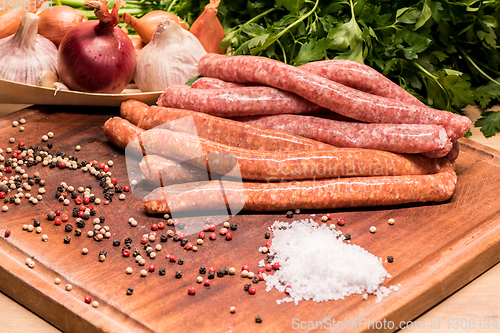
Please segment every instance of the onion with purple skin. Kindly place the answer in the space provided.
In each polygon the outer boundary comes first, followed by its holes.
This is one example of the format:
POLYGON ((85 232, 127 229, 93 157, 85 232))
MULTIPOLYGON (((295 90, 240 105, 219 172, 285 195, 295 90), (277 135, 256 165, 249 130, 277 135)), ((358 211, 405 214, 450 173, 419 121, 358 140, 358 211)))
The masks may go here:
POLYGON ((90 7, 95 7, 95 13, 99 21, 88 21, 77 25, 66 34, 60 45, 58 55, 58 68, 59 76, 63 83, 73 90, 97 93, 121 93, 132 79, 136 64, 136 53, 133 45, 129 38, 121 29, 116 26, 119 22, 118 10, 125 2, 121 0, 116 1, 110 14, 106 0, 86 1, 83 6, 90 7))

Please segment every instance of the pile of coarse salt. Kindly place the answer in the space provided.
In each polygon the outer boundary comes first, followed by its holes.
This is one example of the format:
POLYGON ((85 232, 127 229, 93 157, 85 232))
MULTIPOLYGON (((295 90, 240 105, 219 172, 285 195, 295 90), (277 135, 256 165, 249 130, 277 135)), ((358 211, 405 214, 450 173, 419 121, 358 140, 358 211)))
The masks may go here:
POLYGON ((382 259, 375 256, 359 246, 344 242, 345 238, 340 231, 332 230, 325 224, 318 226, 313 220, 302 220, 290 223, 276 222, 272 225, 273 235, 270 253, 275 255, 274 261, 280 262, 280 268, 272 275, 264 275, 267 287, 266 292, 275 288, 282 293, 286 289, 289 296, 277 301, 277 303, 294 301, 296 305, 301 300, 312 300, 317 302, 342 299, 346 296, 357 293, 363 295, 366 300, 368 293, 376 295, 378 301, 389 294, 392 290, 397 291, 399 287, 393 286, 389 288, 380 286, 389 275, 383 266, 382 259))

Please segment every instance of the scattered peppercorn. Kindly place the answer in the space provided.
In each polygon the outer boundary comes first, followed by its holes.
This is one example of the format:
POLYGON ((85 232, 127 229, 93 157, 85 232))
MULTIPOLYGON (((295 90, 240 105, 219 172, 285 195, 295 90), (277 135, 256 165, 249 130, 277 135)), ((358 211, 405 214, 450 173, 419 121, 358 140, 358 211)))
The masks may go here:
POLYGON ((394 257, 392 256, 388 256, 387 258, 387 262, 390 263, 392 263, 394 261, 394 257))
POLYGON ((292 218, 293 216, 293 212, 291 211, 287 211, 286 216, 288 218, 292 218))
POLYGON ((258 276, 254 276, 252 280, 253 283, 257 284, 260 280, 258 276))
POLYGON ((266 232, 264 236, 265 236, 265 239, 269 239, 271 235, 269 232, 266 232))
POLYGON ((208 275, 208 279, 214 279, 215 275, 215 272, 209 272, 208 275))
POLYGON ((348 232, 345 236, 345 240, 351 240, 351 234, 349 233, 348 232))
POLYGON ((73 226, 70 224, 66 224, 65 227, 65 231, 67 232, 71 232, 73 230, 73 226))
POLYGON ((261 317, 257 315, 255 318, 256 323, 262 323, 262 318, 261 317))
POLYGON ((4 235, 5 239, 6 238, 10 237, 11 233, 11 231, 9 230, 5 230, 4 235))
POLYGON ((217 270, 217 276, 220 278, 224 277, 225 274, 224 273, 222 270, 217 270))
POLYGON ((248 289, 249 294, 254 295, 256 292, 256 288, 252 286, 248 289))
POLYGON ((205 274, 206 272, 207 271, 205 266, 201 266, 199 269, 199 273, 201 274, 205 274))
POLYGON ((179 279, 182 278, 182 271, 176 271, 175 276, 175 278, 179 279))
POLYGON ((47 216, 48 220, 52 221, 55 220, 56 216, 55 212, 51 211, 47 214, 47 216))
POLYGON ((71 240, 71 237, 68 235, 67 234, 64 238, 64 242, 65 244, 69 244, 71 240))
POLYGON ((183 265, 184 263, 183 259, 181 258, 180 257, 177 261, 178 265, 183 265))
POLYGON ((160 268, 159 273, 160 276, 164 276, 166 273, 166 269, 164 268, 160 268))

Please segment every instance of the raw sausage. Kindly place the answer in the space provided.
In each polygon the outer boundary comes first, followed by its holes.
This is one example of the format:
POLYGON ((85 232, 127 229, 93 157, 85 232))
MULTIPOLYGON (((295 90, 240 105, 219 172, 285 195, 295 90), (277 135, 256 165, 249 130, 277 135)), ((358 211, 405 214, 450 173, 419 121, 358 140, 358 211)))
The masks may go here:
POLYGON ((173 184, 185 183, 199 181, 209 181, 209 176, 206 170, 202 170, 185 163, 181 163, 162 157, 154 155, 145 155, 139 165, 143 178, 150 183, 159 186, 165 186, 173 184))
POLYGON ((141 119, 145 117, 149 109, 149 105, 137 100, 131 99, 126 101, 122 102, 120 109, 120 113, 121 117, 127 120, 134 125, 138 125, 141 119))
POLYGON ((254 56, 226 56, 214 54, 206 54, 200 60, 198 66, 199 74, 224 80, 245 83, 249 82, 267 85, 291 92, 319 105, 346 116, 368 123, 400 123, 441 125, 445 128, 450 139, 458 139, 466 133, 471 123, 467 117, 456 115, 450 112, 417 106, 359 91, 303 70, 269 58, 254 56))
POLYGON ((158 106, 186 109, 205 113, 222 117, 231 117, 257 115, 284 114, 284 113, 301 114, 311 114, 320 112, 325 109, 292 93, 274 88, 263 86, 254 86, 233 88, 215 89, 194 89, 185 85, 174 85, 166 88, 157 101, 158 106))
POLYGON ((388 98, 393 99, 423 107, 428 107, 401 87, 374 69, 368 66, 352 60, 325 60, 312 62, 299 66, 299 68, 344 85, 361 91, 388 98))
POLYGON ((214 78, 206 77, 202 77, 198 79, 191 85, 191 88, 196 89, 216 89, 235 88, 249 86, 246 84, 237 83, 233 82, 229 82, 221 80, 214 78))
POLYGON ((119 148, 129 151, 135 155, 142 156, 143 154, 142 145, 140 139, 141 134, 145 132, 145 130, 141 129, 122 118, 118 117, 113 117, 106 121, 103 126, 103 130, 106 137, 110 142, 119 148))
POLYGON ((308 181, 300 181, 276 183, 228 182, 199 182, 161 187, 154 190, 144 198, 143 203, 146 212, 150 214, 160 214, 184 211, 206 211, 216 209, 225 204, 234 212, 236 207, 249 211, 283 211, 297 209, 328 209, 358 207, 385 206, 397 205, 409 203, 440 202, 449 200, 454 192, 457 178, 452 166, 447 162, 440 173, 429 175, 361 177, 308 181))
POLYGON ((273 116, 249 117, 241 120, 247 123, 262 127, 281 131, 305 137, 340 147, 376 149, 398 153, 421 153, 443 148, 451 143, 443 127, 439 125, 401 124, 371 124, 346 122, 301 115, 271 115, 273 116))
MULTIPOLYGON (((171 108, 151 106, 146 114, 137 124, 140 127, 147 130, 160 126, 163 128, 175 131, 196 134, 203 138, 232 146, 255 150, 279 151, 302 150, 316 150, 327 149, 332 150, 336 148, 314 140, 293 135, 288 133, 264 129, 260 127, 193 111, 171 108)), ((130 103, 126 104, 122 103, 120 113, 125 117, 130 114, 130 119, 136 119, 135 112, 130 103)))
POLYGON ((428 159, 419 155, 401 155, 388 152, 365 149, 354 149, 346 148, 333 151, 326 150, 310 151, 303 150, 284 152, 255 151, 229 146, 211 141, 188 134, 160 129, 151 129, 142 134, 141 138, 146 154, 154 154, 186 162, 201 169, 206 169, 212 172, 248 180, 273 181, 333 178, 337 177, 356 176, 427 174, 439 172, 441 162, 437 159, 428 159))

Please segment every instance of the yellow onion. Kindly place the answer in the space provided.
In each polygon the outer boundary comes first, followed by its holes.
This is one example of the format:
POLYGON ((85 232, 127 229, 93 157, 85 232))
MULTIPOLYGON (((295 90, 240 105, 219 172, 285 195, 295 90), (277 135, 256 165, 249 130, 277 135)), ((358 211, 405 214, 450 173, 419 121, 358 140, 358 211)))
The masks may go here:
POLYGON ((42 11, 39 16, 39 22, 38 33, 43 36, 51 40, 58 47, 66 33, 75 26, 88 20, 87 18, 75 9, 69 6, 63 5, 54 6, 49 10, 42 11))
POLYGON ((27 11, 25 10, 24 5, 20 8, 11 7, 12 2, 4 1, 3 6, 0 6, 0 39, 13 35, 16 32, 25 13, 28 12, 34 13, 37 9, 39 7, 43 4, 43 0, 35 0, 29 2, 29 10, 27 11))
POLYGON ((189 31, 196 36, 208 53, 213 53, 224 54, 225 52, 219 46, 220 42, 225 38, 225 33, 221 24, 217 16, 218 10, 217 10, 220 0, 210 0, 209 4, 206 5, 203 12, 195 21, 192 25, 189 31))
POLYGON ((177 16, 171 13, 164 11, 159 10, 155 10, 148 13, 142 17, 138 19, 132 16, 128 12, 123 13, 122 17, 122 21, 128 24, 132 28, 134 29, 144 42, 146 44, 150 42, 157 29, 158 26, 163 20, 168 19, 172 20, 184 29, 188 30, 187 26, 183 20, 177 16))

